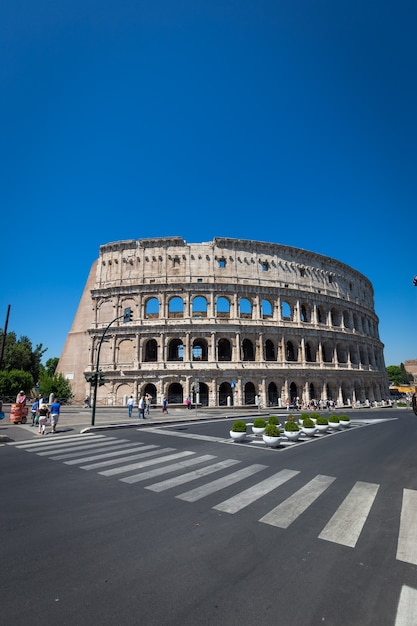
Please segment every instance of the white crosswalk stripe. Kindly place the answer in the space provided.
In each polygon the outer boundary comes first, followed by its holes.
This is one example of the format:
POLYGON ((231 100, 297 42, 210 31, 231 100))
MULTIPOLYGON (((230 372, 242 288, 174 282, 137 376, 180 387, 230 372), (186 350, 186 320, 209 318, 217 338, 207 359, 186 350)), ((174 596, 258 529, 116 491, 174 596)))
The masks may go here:
MULTIPOLYGON (((239 463, 239 461, 231 459, 226 459, 215 464, 186 473, 154 484, 147 487, 146 488, 152 491, 159 492, 184 484, 227 468, 239 463)), ((175 469, 182 469, 178 467, 181 464, 176 464, 175 469)), ((128 479, 124 479, 128 482, 134 482, 128 479)), ((216 458, 212 456, 211 458, 216 458)))
POLYGON ((336 479, 333 477, 318 475, 292 495, 258 521, 282 528, 288 528, 291 523, 296 520, 330 485, 336 479))
MULTIPOLYGON (((244 466, 234 472, 229 469, 242 462, 235 459, 216 460, 216 455, 198 455, 191 450, 179 451, 174 448, 129 441, 99 434, 65 436, 6 444, 61 463, 68 466, 96 472, 101 476, 114 477, 121 482, 131 485, 148 482, 144 489, 156 493, 173 490, 193 481, 201 483, 195 488, 174 497, 190 504, 229 488, 235 491, 226 499, 213 504, 212 509, 233 515, 254 504, 265 496, 275 492, 279 499, 279 488, 297 476, 301 479, 302 473, 296 470, 284 469, 260 480, 250 486, 238 487, 257 473, 270 471, 269 466, 258 464, 244 466), (217 472, 223 473, 222 477, 207 482, 207 477, 217 472), (163 477, 159 482, 151 482, 157 477, 163 477)), ((317 536, 322 540, 335 543, 348 548, 355 548, 359 538, 365 527, 380 488, 379 484, 357 481, 329 519, 323 520, 324 526, 317 536)), ((261 517, 259 522, 280 528, 286 529, 310 508, 337 478, 331 476, 317 475, 261 517)), ((402 506, 399 515, 399 529, 396 559, 417 566, 417 543, 415 539, 415 529, 417 525, 417 491, 404 488, 402 506)), ((396 626, 407 623, 402 616, 406 615, 417 606, 416 590, 404 588, 400 603, 396 626)))
POLYGON ((357 482, 321 533, 318 538, 354 548, 368 516, 373 503, 376 497, 379 485, 370 483, 361 482, 357 482))
POLYGON ((258 464, 254 464, 230 474, 224 477, 211 482, 179 495, 175 497, 188 502, 194 502, 198 500, 214 493, 246 478, 254 474, 267 468, 267 466, 258 464))

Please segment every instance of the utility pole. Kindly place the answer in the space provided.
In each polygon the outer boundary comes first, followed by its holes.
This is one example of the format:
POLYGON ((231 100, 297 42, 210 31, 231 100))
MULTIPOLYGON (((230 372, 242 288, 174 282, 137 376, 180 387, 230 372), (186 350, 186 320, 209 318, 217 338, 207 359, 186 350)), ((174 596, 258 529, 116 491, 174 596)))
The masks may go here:
POLYGON ((8 307, 5 324, 0 351, 0 370, 2 369, 2 365, 4 353, 5 344, 7 333, 9 316, 11 307, 9 304, 8 307))
POLYGON ((86 379, 91 385, 93 389, 92 416, 91 414, 91 426, 95 426, 95 418, 97 398, 97 387, 105 384, 105 376, 99 368, 100 354, 102 344, 105 336, 111 325, 118 320, 123 318, 123 323, 131 322, 133 317, 133 313, 130 307, 124 309, 124 313, 114 319, 108 324, 103 333, 97 348, 97 354, 95 367, 95 371, 91 375, 86 375, 86 379))

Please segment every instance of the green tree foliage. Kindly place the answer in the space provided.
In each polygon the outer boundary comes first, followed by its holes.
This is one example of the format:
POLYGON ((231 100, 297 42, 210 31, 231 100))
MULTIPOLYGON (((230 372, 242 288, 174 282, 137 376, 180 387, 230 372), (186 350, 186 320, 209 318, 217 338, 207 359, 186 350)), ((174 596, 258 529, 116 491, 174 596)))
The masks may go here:
POLYGON ((47 375, 51 377, 53 377, 55 373, 59 360, 59 358, 55 357, 47 360, 45 366, 45 370, 47 375))
POLYGON ((9 371, 0 371, 0 397, 4 399, 10 399, 10 401, 15 402, 16 395, 23 389, 28 396, 30 394, 34 384, 33 378, 31 374, 21 370, 13 369, 9 371))
POLYGON ((68 402, 72 397, 72 391, 70 383, 62 374, 54 374, 51 376, 45 371, 41 374, 40 381, 40 389, 39 393, 43 395, 44 398, 48 398, 52 392, 62 403, 68 402))
POLYGON ((2 370, 8 371, 15 370, 22 370, 31 374, 35 382, 39 379, 42 357, 46 351, 40 343, 33 351, 32 344, 28 337, 22 336, 18 341, 14 332, 8 332, 5 339, 2 370))
POLYGON ((405 385, 409 385, 413 380, 413 376, 411 373, 407 372, 405 368, 403 363, 401 363, 400 366, 389 366, 386 368, 387 374, 390 384, 397 386, 405 385))

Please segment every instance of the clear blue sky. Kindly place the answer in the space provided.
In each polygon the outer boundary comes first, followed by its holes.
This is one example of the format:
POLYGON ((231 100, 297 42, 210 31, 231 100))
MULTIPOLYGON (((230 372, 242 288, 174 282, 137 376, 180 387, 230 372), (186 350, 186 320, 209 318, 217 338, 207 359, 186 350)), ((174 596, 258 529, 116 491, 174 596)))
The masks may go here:
POLYGON ((1 254, 0 327, 4 326, 8 303, 12 306, 8 329, 48 348, 45 359, 60 356, 92 263, 99 256, 99 246, 112 241, 177 235, 191 242, 208 241, 217 236, 253 239, 300 247, 341 260, 366 275, 374 285, 376 310, 387 366, 417 357, 417 289, 411 282, 417 271, 416 246, 417 159, 416 0, 58 0, 2 0, 0 11, 0 160, 1 254))

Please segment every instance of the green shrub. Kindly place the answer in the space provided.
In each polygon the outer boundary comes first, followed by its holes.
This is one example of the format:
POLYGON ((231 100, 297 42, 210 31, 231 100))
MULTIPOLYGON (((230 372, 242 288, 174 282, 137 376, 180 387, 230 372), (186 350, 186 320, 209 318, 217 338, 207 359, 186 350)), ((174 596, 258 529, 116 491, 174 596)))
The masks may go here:
POLYGON ((315 426, 315 425, 311 418, 307 417, 303 419, 303 427, 306 428, 314 428, 315 426))
POLYGON ((293 420, 288 420, 290 421, 285 422, 284 426, 284 430, 290 432, 296 432, 300 430, 300 428, 298 424, 293 420))
POLYGON ((316 424, 319 425, 328 425, 328 419, 322 416, 318 416, 320 417, 317 417, 316 424))
POLYGON ((272 424, 267 424, 265 428, 264 434, 271 437, 278 437, 280 436, 280 432, 278 427, 276 425, 272 424))
POLYGON ((310 417, 316 419, 317 419, 321 416, 320 415, 317 411, 313 411, 312 413, 311 411, 310 417))
POLYGON ((329 416, 328 421, 332 423, 339 423, 340 421, 338 416, 334 414, 333 414, 329 416))
POLYGON ((233 424, 231 430, 234 432, 246 432, 247 428, 246 422, 245 422, 242 420, 236 420, 233 424))
POLYGON ((268 419, 268 424, 277 425, 279 424, 279 420, 277 416, 275 415, 270 415, 268 419))
POLYGON ((344 414, 342 414, 342 416, 341 414, 339 418, 340 420, 341 421, 350 421, 350 420, 349 416, 348 416, 344 414))
POLYGON ((303 423, 303 420, 310 417, 308 413, 306 412, 302 412, 300 415, 300 419, 303 423))
POLYGON ((265 419, 261 418, 255 418, 253 422, 253 426, 256 428, 265 428, 266 424, 266 423, 265 419))

